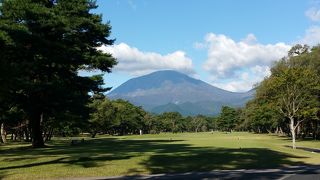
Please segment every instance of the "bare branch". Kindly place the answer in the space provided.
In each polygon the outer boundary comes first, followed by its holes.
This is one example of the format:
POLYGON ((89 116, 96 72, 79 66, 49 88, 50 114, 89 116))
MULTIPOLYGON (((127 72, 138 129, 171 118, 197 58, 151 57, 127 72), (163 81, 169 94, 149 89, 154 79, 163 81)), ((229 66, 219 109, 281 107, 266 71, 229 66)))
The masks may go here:
POLYGON ((301 123, 306 119, 302 119, 304 120, 300 120, 296 122, 298 123, 294 126, 294 130, 296 130, 296 129, 299 125, 301 123))

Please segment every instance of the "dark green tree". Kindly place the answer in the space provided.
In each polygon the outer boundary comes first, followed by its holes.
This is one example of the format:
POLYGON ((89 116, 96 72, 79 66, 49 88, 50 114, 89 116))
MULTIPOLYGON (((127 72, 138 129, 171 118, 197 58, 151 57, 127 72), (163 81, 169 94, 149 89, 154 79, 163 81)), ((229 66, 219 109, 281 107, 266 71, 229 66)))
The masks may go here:
POLYGON ((109 24, 103 24, 101 15, 93 14, 92 10, 96 8, 95 2, 90 0, 61 0, 57 1, 43 0, 5 0, 0 8, 0 43, 1 69, 0 80, 1 84, 0 91, 0 101, 7 101, 9 96, 11 101, 20 106, 25 112, 30 120, 32 136, 32 143, 33 147, 40 147, 44 146, 42 134, 42 125, 45 120, 55 116, 55 114, 68 113, 80 114, 85 117, 89 112, 86 106, 90 97, 89 92, 101 91, 101 82, 93 78, 79 76, 79 70, 99 70, 103 72, 110 72, 112 67, 116 64, 115 60, 110 54, 106 54, 98 50, 101 45, 113 45, 113 40, 107 39, 109 37, 111 28, 109 24))
POLYGON ((119 99, 112 102, 112 104, 115 109, 115 115, 114 113, 115 119, 113 128, 119 133, 117 134, 124 135, 130 133, 134 134, 138 134, 140 130, 142 130, 144 126, 144 123, 145 111, 140 107, 135 106, 127 101, 119 99))
POLYGON ((182 122, 182 115, 178 112, 165 112, 159 116, 159 118, 163 123, 164 126, 163 129, 166 132, 178 132, 179 129, 177 128, 179 127, 178 124, 182 122))
POLYGON ((243 120, 239 126, 240 129, 243 129, 252 131, 258 133, 264 133, 271 132, 276 129, 281 128, 280 124, 281 124, 279 117, 279 112, 274 108, 274 104, 266 102, 267 101, 262 98, 257 98, 253 100, 252 100, 247 103, 246 108, 243 109, 241 116, 243 120))
POLYGON ((98 98, 93 98, 93 102, 88 106, 90 107, 92 112, 90 114, 90 121, 89 119, 90 125, 88 126, 88 130, 91 134, 92 138, 94 138, 97 133, 100 132, 107 132, 115 125, 116 117, 118 112, 110 100, 103 96, 98 98))
POLYGON ((163 127, 163 123, 157 115, 149 113, 146 112, 145 116, 144 117, 144 132, 146 132, 150 134, 158 134, 162 131, 163 127))
POLYGON ((230 132, 235 129, 236 126, 239 121, 240 115, 236 109, 228 106, 223 106, 221 110, 221 112, 217 122, 218 124, 219 129, 223 130, 224 131, 230 131, 230 132))

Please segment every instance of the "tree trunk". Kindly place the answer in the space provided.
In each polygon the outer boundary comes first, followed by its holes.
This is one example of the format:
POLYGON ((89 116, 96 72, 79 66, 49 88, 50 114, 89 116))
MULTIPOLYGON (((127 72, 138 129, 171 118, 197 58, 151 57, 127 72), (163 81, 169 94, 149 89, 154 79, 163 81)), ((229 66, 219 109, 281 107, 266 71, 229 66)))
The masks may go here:
POLYGON ((282 127, 280 127, 279 130, 280 135, 283 135, 284 133, 282 129, 282 127))
POLYGON ((317 138, 317 132, 318 126, 317 128, 318 124, 317 121, 313 121, 315 122, 312 124, 314 124, 313 131, 312 135, 314 140, 318 139, 317 138))
POLYGON ((28 131, 29 124, 28 120, 25 120, 25 127, 23 128, 23 132, 25 137, 25 141, 28 142, 29 142, 29 129, 28 131))
POLYGON ((28 142, 30 141, 28 129, 26 127, 24 132, 25 134, 25 141, 28 142))
POLYGON ((42 132, 41 123, 43 119, 43 115, 42 113, 38 113, 40 114, 36 114, 33 118, 32 116, 31 122, 32 132, 32 147, 36 148, 40 148, 45 146, 44 143, 43 137, 42 136, 42 132))
POLYGON ((44 142, 47 142, 48 131, 47 130, 43 130, 43 134, 42 132, 43 136, 44 142))
POLYGON ((295 143, 296 139, 296 136, 294 124, 294 118, 292 117, 288 118, 290 119, 290 128, 292 139, 292 148, 295 149, 296 149, 296 141, 295 143))
POLYGON ((95 137, 97 133, 98 132, 92 132, 91 134, 91 138, 95 138, 95 137))
POLYGON ((45 142, 46 142, 51 140, 52 128, 49 128, 49 129, 44 137, 45 137, 45 142))
POLYGON ((316 128, 315 132, 316 136, 315 134, 315 139, 316 141, 319 137, 319 124, 316 120, 316 126, 315 130, 316 128))
POLYGON ((301 128, 302 124, 299 124, 296 129, 298 129, 296 131, 296 135, 299 140, 301 137, 302 132, 301 134, 302 126, 301 128))
POLYGON ((1 133, 0 131, 1 135, 1 139, 3 143, 6 143, 6 133, 5 129, 4 125, 5 127, 4 123, 1 123, 1 131, 0 129, 1 133))
POLYGON ((53 128, 51 128, 49 135, 48 141, 49 140, 50 142, 53 135, 53 128))
POLYGON ((17 124, 19 125, 18 129, 17 130, 17 136, 19 141, 21 141, 23 139, 22 126, 23 126, 22 123, 17 124))

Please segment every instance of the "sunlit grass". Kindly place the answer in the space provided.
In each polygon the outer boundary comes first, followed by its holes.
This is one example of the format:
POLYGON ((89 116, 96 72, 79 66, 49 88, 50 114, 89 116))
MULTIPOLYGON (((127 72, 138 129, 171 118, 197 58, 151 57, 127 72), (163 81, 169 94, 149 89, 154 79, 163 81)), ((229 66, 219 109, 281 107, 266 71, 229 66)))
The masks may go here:
MULTIPOLYGON (((290 139, 273 135, 265 135, 242 132, 227 133, 216 132, 212 133, 181 133, 177 134, 165 133, 156 135, 108 136, 101 136, 95 139, 86 138, 85 143, 72 146, 70 144, 70 138, 57 138, 48 144, 48 148, 38 149, 32 149, 28 143, 11 143, 0 146, 0 178, 9 179, 40 179, 66 177, 112 176, 123 175, 175 172, 198 171, 207 171, 215 169, 274 168, 293 165, 316 164, 320 164, 320 154, 302 150, 293 150, 287 146, 291 145, 290 139)), ((320 148, 320 141, 298 141, 296 145, 316 148, 320 148)))

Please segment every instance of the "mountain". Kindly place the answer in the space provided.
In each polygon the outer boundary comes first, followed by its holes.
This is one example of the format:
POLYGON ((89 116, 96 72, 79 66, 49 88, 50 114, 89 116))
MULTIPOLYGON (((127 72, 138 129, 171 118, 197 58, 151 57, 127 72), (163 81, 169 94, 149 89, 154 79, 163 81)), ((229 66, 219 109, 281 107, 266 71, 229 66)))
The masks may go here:
POLYGON ((168 70, 159 71, 139 77, 131 79, 121 85, 109 93, 108 97, 112 99, 125 99, 136 105, 141 106, 146 110, 157 113, 172 111, 177 111, 184 115, 198 115, 196 114, 213 115, 218 114, 222 106, 225 105, 237 107, 241 107, 254 96, 255 90, 251 90, 243 93, 233 92, 227 91, 213 86, 200 80, 195 79, 176 71, 168 70))

